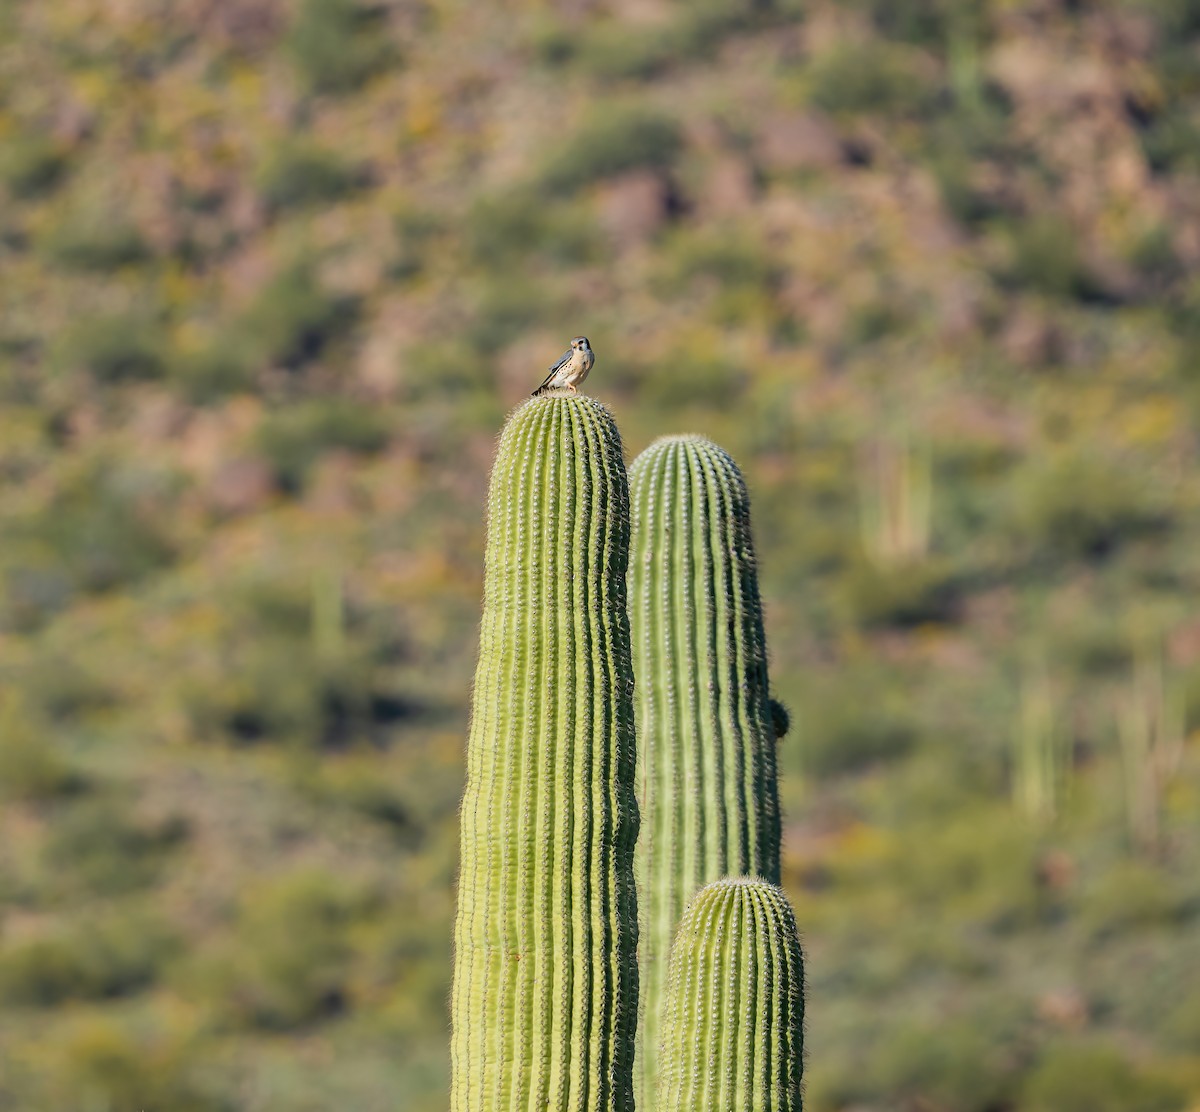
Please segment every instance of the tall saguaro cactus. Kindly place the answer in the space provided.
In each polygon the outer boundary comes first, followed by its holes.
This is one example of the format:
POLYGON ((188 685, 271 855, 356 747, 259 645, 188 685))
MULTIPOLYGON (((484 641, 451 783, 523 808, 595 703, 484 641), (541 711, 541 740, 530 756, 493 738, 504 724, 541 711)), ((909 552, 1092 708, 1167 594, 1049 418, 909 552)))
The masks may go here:
POLYGON ((642 1000, 635 1081, 641 1112, 654 1108, 657 1045, 669 946, 687 902, 699 886, 727 875, 754 874, 777 884, 780 878, 780 831, 774 725, 769 698, 765 640, 746 488, 740 471, 727 453, 702 436, 670 436, 655 441, 631 464, 632 544, 629 584, 635 672, 637 676, 638 786, 643 825, 635 856, 643 927, 639 956, 642 1000))
POLYGON ((671 951, 664 1015, 660 1037, 657 1109, 662 1112, 800 1112, 803 1057, 803 961, 794 914, 781 889, 758 879, 744 877, 717 881, 700 889, 686 910, 671 951))
POLYGON ((461 859, 452 1006, 452 1112, 511 1112, 546 1108, 559 1112, 625 1112, 632 1109, 632 1062, 637 1003, 637 917, 632 855, 637 834, 631 664, 626 598, 629 522, 628 488, 619 435, 608 410, 588 397, 551 395, 527 402, 513 413, 501 437, 490 486, 484 605, 461 820, 461 859))

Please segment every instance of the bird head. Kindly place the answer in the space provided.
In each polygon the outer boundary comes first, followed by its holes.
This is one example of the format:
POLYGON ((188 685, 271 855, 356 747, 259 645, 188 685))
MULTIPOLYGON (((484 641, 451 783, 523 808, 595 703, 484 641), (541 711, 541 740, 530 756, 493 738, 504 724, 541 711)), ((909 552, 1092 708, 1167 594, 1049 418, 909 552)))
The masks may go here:
POLYGON ((590 347, 588 339, 582 336, 574 338, 571 342, 571 347, 575 350, 584 352, 588 351, 590 347))

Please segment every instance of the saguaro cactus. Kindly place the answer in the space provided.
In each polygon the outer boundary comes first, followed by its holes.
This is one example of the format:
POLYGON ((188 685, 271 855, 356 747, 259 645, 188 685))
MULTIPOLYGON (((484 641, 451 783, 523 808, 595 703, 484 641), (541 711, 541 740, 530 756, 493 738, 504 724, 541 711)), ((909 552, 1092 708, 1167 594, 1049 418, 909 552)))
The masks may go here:
POLYGON ((671 952, 663 1023, 660 1035, 657 1109, 661 1112, 800 1112, 803 1059, 803 959, 793 912, 781 889, 762 880, 746 877, 716 881, 699 890, 683 915, 671 952))
POLYGON ((637 1001, 637 915, 632 852, 637 834, 631 664, 625 587, 629 536, 628 491, 619 435, 608 410, 588 397, 551 395, 527 402, 513 413, 502 435, 490 485, 484 605, 461 820, 461 860, 452 1007, 452 1111, 479 1112, 549 1109, 559 1112, 625 1112, 632 1109, 632 1063, 637 1001))
POLYGON ((641 1112, 654 1107, 657 1044, 669 947, 684 907, 698 886, 728 875, 754 874, 779 883, 780 831, 775 740, 786 728, 786 713, 773 716, 768 691, 765 637, 750 526, 748 496, 741 473, 728 453, 701 436, 672 436, 657 440, 633 461, 630 471, 633 531, 629 592, 637 691, 638 787, 643 824, 635 858, 643 925, 640 953, 642 1002, 635 1081, 641 1112))

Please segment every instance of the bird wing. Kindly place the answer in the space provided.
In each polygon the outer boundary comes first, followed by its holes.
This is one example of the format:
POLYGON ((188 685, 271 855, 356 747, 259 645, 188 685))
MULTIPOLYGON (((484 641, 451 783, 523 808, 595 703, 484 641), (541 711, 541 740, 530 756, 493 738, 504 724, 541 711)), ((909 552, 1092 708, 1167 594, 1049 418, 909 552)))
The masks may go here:
POLYGON ((574 353, 572 348, 568 348, 553 366, 549 368, 549 374, 552 376, 571 360, 574 353))
POLYGON ((573 349, 568 349, 550 369, 543 382, 533 393, 535 395, 546 388, 551 382, 559 370, 569 362, 573 354, 573 349))

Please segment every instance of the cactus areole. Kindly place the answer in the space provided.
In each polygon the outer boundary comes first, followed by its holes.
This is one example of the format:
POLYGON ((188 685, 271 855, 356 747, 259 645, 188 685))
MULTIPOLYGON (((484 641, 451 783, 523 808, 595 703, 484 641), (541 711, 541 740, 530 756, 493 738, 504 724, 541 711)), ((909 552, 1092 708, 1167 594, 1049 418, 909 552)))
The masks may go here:
POLYGON ((589 397, 552 395, 529 401, 512 413, 500 440, 490 483, 484 603, 461 816, 461 850, 452 1005, 452 1112, 632 1112, 632 1056, 637 1006, 637 914, 632 862, 639 818, 634 793, 633 675, 625 595, 629 537, 628 488, 619 435, 609 411, 589 397))

